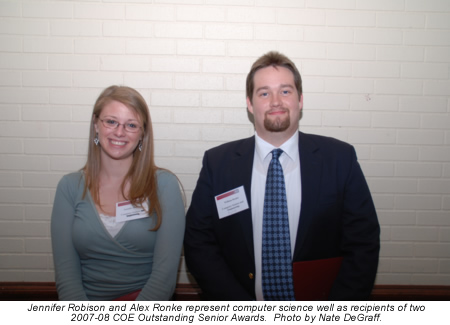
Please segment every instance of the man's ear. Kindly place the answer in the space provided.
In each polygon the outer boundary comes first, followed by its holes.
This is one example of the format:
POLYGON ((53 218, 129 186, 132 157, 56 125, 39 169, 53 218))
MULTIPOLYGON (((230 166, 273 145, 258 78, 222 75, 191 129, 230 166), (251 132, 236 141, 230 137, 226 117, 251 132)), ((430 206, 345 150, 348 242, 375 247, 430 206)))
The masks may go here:
POLYGON ((253 107, 251 101, 249 97, 248 96, 246 100, 247 104, 247 107, 250 113, 253 115, 253 107))

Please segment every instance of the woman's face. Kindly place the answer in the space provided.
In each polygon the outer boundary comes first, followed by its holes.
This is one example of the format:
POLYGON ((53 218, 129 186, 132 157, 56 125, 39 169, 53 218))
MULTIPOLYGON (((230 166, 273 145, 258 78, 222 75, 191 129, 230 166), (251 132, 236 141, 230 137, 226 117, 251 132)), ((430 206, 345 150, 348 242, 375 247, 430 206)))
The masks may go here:
POLYGON ((118 101, 111 101, 104 106, 94 125, 97 133, 98 133, 99 145, 101 149, 102 158, 106 158, 115 160, 132 159, 133 154, 143 135, 142 123, 138 115, 130 108, 118 101))

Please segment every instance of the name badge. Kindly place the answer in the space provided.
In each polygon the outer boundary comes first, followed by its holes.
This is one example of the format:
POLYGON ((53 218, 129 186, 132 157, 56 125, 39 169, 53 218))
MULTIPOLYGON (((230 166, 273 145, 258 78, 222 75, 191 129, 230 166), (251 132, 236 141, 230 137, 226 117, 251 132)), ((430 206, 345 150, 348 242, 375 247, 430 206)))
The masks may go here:
POLYGON ((145 210, 148 210, 148 202, 145 201, 143 204, 144 209, 138 206, 136 206, 132 205, 130 201, 123 201, 125 202, 120 202, 116 203, 116 222, 122 222, 139 219, 149 217, 148 212, 145 210))
POLYGON ((244 189, 244 185, 219 195, 215 196, 215 200, 220 220, 221 219, 242 211, 249 208, 244 189))

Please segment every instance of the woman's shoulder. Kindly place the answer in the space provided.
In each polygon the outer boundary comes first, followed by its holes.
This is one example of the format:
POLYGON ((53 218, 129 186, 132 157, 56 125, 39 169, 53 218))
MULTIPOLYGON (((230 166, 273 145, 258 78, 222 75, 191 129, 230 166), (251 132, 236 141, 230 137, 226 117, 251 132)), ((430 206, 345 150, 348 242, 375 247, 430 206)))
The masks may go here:
POLYGON ((66 174, 61 178, 59 182, 59 186, 70 187, 77 187, 83 184, 84 182, 83 172, 81 171, 77 171, 67 174, 66 174))
POLYGON ((169 183, 178 182, 178 179, 175 174, 168 170, 166 169, 160 168, 156 171, 156 175, 158 184, 165 184, 169 183))

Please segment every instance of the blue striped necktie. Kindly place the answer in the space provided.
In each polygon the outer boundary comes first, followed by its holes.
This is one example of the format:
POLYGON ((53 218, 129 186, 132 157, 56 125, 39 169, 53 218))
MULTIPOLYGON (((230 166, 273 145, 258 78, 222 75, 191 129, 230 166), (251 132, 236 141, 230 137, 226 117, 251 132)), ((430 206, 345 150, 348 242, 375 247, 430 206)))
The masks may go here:
POLYGON ((295 300, 293 285, 292 270, 288 212, 285 186, 283 170, 278 158, 284 152, 280 149, 274 149, 272 152, 272 157, 267 174, 263 214, 262 260, 262 283, 264 300, 295 300))

